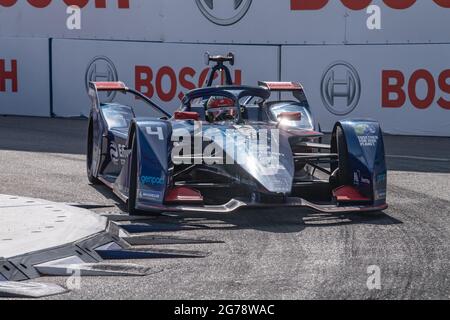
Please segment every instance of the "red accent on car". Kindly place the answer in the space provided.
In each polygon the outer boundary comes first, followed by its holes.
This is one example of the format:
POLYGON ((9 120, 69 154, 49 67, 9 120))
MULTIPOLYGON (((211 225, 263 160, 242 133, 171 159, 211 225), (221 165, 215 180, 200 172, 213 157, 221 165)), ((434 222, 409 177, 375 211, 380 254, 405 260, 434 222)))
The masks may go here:
POLYGON ((127 89, 125 84, 122 82, 94 82, 94 86, 95 85, 97 90, 100 91, 123 91, 127 89))
POLYGON ((199 203, 203 202, 203 197, 199 191, 191 188, 185 187, 183 187, 179 186, 181 187, 173 187, 175 188, 169 190, 165 197, 165 202, 170 203, 199 203))
POLYGON ((274 91, 294 91, 303 90, 303 88, 301 84, 296 82, 259 82, 259 85, 262 86, 267 87, 269 90, 274 91))
POLYGON ((199 121, 200 119, 200 117, 199 113, 195 112, 188 112, 185 111, 181 112, 175 112, 174 115, 174 119, 177 120, 190 120, 199 121))
POLYGON ((278 115, 278 119, 282 119, 294 121, 300 121, 301 119, 301 112, 283 112, 278 115))
POLYGON ((366 197, 359 192, 355 187, 351 186, 342 186, 332 191, 334 192, 333 193, 333 197, 335 197, 338 203, 339 202, 366 202, 371 201, 371 199, 366 197))

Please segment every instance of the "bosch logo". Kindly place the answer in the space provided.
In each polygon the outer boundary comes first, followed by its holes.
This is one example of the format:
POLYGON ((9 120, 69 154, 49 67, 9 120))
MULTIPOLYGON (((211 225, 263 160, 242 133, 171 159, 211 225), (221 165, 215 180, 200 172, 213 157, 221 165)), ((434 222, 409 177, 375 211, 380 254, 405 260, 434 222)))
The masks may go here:
POLYGON ((229 0, 225 1, 223 0, 219 1, 211 0, 196 0, 197 5, 204 16, 209 20, 217 25, 226 26, 232 25, 240 21, 247 13, 252 3, 252 0, 229 0))
MULTIPOLYGON (((150 66, 141 66, 135 66, 135 88, 150 98, 157 97, 162 101, 167 102, 171 101, 177 97, 181 100, 184 96, 184 92, 198 88, 203 87, 207 79, 210 69, 208 68, 198 71, 193 68, 188 66, 184 67, 179 70, 173 68, 169 66, 164 66, 158 69, 155 69, 150 66)), ((238 69, 234 69, 234 84, 239 85, 242 83, 242 70, 238 69)), ((216 72, 214 79, 216 79, 218 84, 224 84, 225 80, 223 72, 220 75, 216 72)))
MULTIPOLYGON (((52 2, 52 0, 27 0, 26 2, 33 7, 40 9, 48 7, 52 2)), ((88 0, 64 0, 64 3, 68 6, 77 6, 83 9, 90 1, 88 0)), ((116 0, 119 9, 130 9, 130 0, 116 0)), ((0 6, 5 7, 11 7, 15 5, 19 0, 0 0, 0 6)), ((107 7, 107 0, 94 0, 94 7, 99 9, 103 9, 107 7)))
POLYGON ((333 114, 341 116, 349 114, 355 109, 359 102, 361 93, 361 83, 359 75, 356 69, 348 63, 343 61, 338 61, 331 64, 325 71, 322 77, 321 86, 321 94, 322 100, 326 108, 333 114))
MULTIPOLYGON (((315 10, 320 10, 324 8, 329 2, 329 0, 291 0, 291 10, 298 10, 302 11, 315 10)), ((398 10, 402 10, 407 9, 411 7, 415 4, 417 0, 383 0, 383 1, 387 7, 398 10)), ((362 10, 367 8, 372 2, 372 0, 341 0, 342 4, 347 8, 351 10, 362 10)), ((438 6, 445 8, 450 8, 449 0, 433 0, 438 6)))
POLYGON ((18 73, 17 60, 5 61, 4 59, 0 59, 0 92, 6 92, 7 90, 7 84, 10 83, 10 88, 11 92, 18 92, 18 73), (7 61, 10 66, 11 67, 7 68, 7 61))
POLYGON ((400 70, 382 70, 382 108, 401 108, 405 106, 408 98, 412 106, 420 110, 425 110, 437 106, 445 110, 450 110, 450 99, 448 99, 450 92, 450 69, 444 70, 438 74, 434 74, 430 71, 425 69, 419 69, 410 74, 400 70))
MULTIPOLYGON (((88 91, 90 82, 102 81, 106 81, 113 82, 119 81, 118 73, 116 68, 113 62, 108 58, 104 56, 98 56, 93 59, 89 64, 86 71, 85 78, 85 82, 86 90, 88 91)), ((101 101, 110 102, 115 98, 116 92, 111 91, 104 93, 105 95, 101 101)))

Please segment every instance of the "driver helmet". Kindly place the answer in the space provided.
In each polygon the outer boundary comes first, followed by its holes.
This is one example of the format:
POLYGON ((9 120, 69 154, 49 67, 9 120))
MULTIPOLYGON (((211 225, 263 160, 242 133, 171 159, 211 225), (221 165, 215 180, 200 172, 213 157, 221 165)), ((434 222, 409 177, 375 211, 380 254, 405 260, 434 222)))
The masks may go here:
POLYGON ((210 122, 217 122, 230 120, 234 120, 237 114, 235 104, 233 100, 229 98, 213 96, 208 99, 207 104, 207 110, 208 118, 210 122))

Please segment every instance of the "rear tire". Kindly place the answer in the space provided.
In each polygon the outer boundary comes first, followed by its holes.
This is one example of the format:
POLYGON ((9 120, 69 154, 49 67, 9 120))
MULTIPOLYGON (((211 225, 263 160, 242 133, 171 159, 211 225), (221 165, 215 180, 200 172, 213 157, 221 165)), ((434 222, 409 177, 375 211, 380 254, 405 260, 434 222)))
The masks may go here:
POLYGON ((88 180, 91 184, 96 185, 102 184, 94 174, 93 175, 94 170, 93 166, 94 152, 93 130, 93 125, 92 120, 91 118, 89 121, 88 131, 87 146, 87 154, 86 158, 87 174, 88 180))
POLYGON ((132 139, 131 165, 130 172, 130 182, 128 199, 127 204, 128 211, 129 215, 136 215, 140 212, 136 209, 137 187, 137 146, 136 135, 134 135, 132 139))

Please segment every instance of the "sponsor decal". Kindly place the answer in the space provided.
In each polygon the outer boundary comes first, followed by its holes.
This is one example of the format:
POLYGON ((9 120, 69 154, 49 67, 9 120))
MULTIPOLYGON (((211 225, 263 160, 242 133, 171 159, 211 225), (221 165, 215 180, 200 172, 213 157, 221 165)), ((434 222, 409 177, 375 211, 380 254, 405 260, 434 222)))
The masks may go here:
POLYGON ((379 183, 385 182, 387 178, 387 173, 380 173, 382 174, 378 174, 376 178, 376 182, 379 183))
POLYGON ((357 124, 354 128, 356 134, 361 147, 374 147, 377 145, 379 138, 377 134, 377 130, 375 126, 370 124, 357 124))
POLYGON ((358 136, 358 139, 361 147, 374 147, 377 145, 379 138, 378 136, 358 136))
MULTIPOLYGON (((350 10, 359 11, 364 10, 369 15, 366 22, 366 27, 370 30, 382 30, 382 10, 384 10, 384 5, 372 4, 373 0, 341 0, 342 5, 350 10)), ((326 6, 330 3, 329 0, 290 0, 290 5, 291 11, 321 12, 327 9, 326 6)), ((397 10, 404 10, 413 6, 417 0, 383 0, 385 7, 397 10)), ((450 8, 450 0, 433 0, 435 4, 436 4, 442 8, 450 8)), ((350 15, 346 13, 343 18, 347 19, 350 15)), ((337 2, 336 0, 331 2, 337 2)))
POLYGON ((374 197, 375 201, 381 200, 385 200, 387 196, 386 190, 375 190, 375 194, 374 197))
POLYGON ((125 151, 125 146, 120 144, 116 144, 115 142, 112 142, 110 146, 110 154, 113 164, 118 165, 124 165, 126 161, 127 154, 128 154, 126 150, 125 151))
POLYGON ((354 128, 356 134, 359 135, 373 135, 377 133, 376 127, 372 125, 368 124, 356 124, 354 128))
POLYGON ((6 92, 8 87, 7 85, 9 82, 9 87, 11 92, 18 92, 18 65, 17 60, 12 60, 8 61, 3 59, 0 59, 0 92, 6 92), (7 67, 7 64, 9 64, 9 67, 7 67))
POLYGON ((140 193, 140 197, 143 198, 148 198, 156 200, 158 200, 162 198, 162 194, 161 192, 145 190, 141 190, 140 193))
MULTIPOLYGON (((199 72, 191 67, 183 67, 178 72, 169 66, 164 66, 155 71, 152 67, 143 65, 137 65, 135 68, 135 88, 150 98, 157 96, 161 101, 166 102, 172 101, 177 96, 181 101, 184 96, 183 90, 189 91, 204 86, 211 68, 206 68, 199 72)), ((234 84, 239 85, 242 83, 242 71, 237 68, 234 72, 234 84)), ((216 72, 215 77, 221 84, 225 84, 225 78, 223 72, 220 76, 216 72)))
MULTIPOLYGON (((119 9, 130 9, 130 0, 97 0, 64 0, 63 2, 68 6, 77 6, 83 8, 90 3, 94 2, 94 8, 103 9, 107 8, 107 3, 116 2, 119 9)), ((31 6, 35 8, 40 9, 46 8, 52 4, 53 0, 28 0, 26 1, 22 1, 27 3, 31 6)), ((18 0, 0 0, 0 7, 11 7, 15 6, 18 2, 18 0)), ((58 2, 61 0, 57 0, 58 2)))
POLYGON ((350 64, 344 61, 336 61, 329 65, 323 74, 321 82, 321 98, 326 108, 333 114, 341 116, 351 113, 357 106, 360 100, 361 92, 361 81, 357 70, 350 64))
POLYGON ((442 71, 436 79, 432 73, 424 68, 413 72, 408 80, 402 71, 398 70, 382 70, 382 108, 401 108, 406 104, 407 97, 415 108, 423 110, 429 108, 435 103, 443 109, 450 110, 450 100, 444 97, 450 93, 450 69, 442 71), (419 84, 421 84, 421 88, 425 88, 425 94, 419 95, 418 91, 419 84), (437 93, 440 89, 441 93, 437 93))
POLYGON ((201 12, 206 18, 212 22, 217 25, 224 26, 229 26, 235 24, 241 20, 247 13, 252 3, 252 0, 196 0, 196 3, 201 12))
POLYGON ((363 124, 359 124, 355 125, 355 132, 361 147, 376 147, 378 143, 379 138, 377 134, 377 128, 373 125, 365 123, 361 123, 363 124))
MULTIPOLYGON (((87 92, 89 89, 89 83, 92 82, 102 81, 105 82, 115 82, 119 81, 119 78, 117 70, 112 60, 105 56, 97 56, 91 60, 87 67, 85 75, 85 85, 87 92)), ((114 99, 117 93, 116 91, 105 92, 99 93, 99 97, 102 102, 112 102, 114 99)))
MULTIPOLYGON (((328 0, 290 0, 291 10, 296 11, 296 10, 303 11, 315 11, 320 10, 325 8, 330 1, 328 0)), ((407 9, 411 7, 415 4, 417 0, 383 0, 384 4, 389 8, 399 10, 403 10, 407 9)), ((347 8, 351 10, 362 10, 368 8, 372 1, 373 0, 341 0, 341 3, 347 8)), ((447 0, 433 0, 434 3, 443 8, 450 8, 450 2, 447 0)))
POLYGON ((142 184, 147 185, 164 185, 164 178, 151 176, 141 176, 140 180, 142 184))

